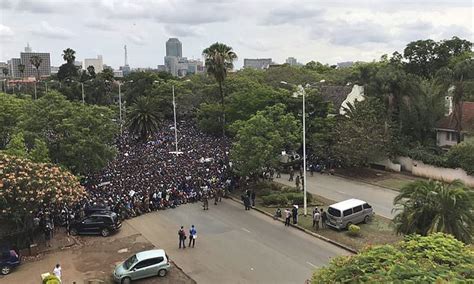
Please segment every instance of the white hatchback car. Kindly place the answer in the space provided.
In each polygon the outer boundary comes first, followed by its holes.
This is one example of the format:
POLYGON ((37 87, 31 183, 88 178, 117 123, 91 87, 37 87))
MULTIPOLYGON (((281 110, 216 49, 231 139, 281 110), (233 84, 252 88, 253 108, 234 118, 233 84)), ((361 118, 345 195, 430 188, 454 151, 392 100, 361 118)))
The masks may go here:
POLYGON ((122 263, 116 266, 114 273, 114 280, 122 284, 127 284, 134 280, 155 276, 165 277, 171 267, 168 256, 163 249, 155 249, 155 250, 151 250, 140 252, 130 257, 122 263))

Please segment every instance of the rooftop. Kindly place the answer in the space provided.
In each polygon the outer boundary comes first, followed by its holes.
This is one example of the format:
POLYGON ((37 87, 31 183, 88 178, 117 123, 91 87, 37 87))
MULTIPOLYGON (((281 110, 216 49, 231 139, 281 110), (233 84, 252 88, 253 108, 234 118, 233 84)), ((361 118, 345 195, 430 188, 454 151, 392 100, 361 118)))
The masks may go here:
POLYGON ((347 200, 330 205, 330 207, 331 207, 340 211, 346 210, 347 209, 352 208, 356 206, 362 205, 368 202, 356 199, 349 199, 347 200))
MULTIPOLYGON (((466 131, 469 132, 474 131, 474 102, 463 102, 462 107, 462 112, 461 127, 462 131, 466 131)), ((436 129, 443 129, 456 130, 457 121, 454 117, 454 113, 449 114, 451 115, 442 118, 436 125, 436 129)))

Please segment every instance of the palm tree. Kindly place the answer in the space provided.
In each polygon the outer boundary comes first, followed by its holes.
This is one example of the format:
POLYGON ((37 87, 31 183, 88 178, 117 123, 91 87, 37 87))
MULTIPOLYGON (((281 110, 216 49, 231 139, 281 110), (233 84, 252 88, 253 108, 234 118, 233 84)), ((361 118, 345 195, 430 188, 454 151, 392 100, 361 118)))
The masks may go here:
POLYGON ((464 184, 458 180, 448 184, 443 182, 435 181, 427 181, 419 180, 405 186, 394 200, 395 210, 400 212, 394 218, 397 233, 408 234, 414 233, 425 235, 437 232, 442 232, 451 234, 458 239, 467 243, 471 243, 474 232, 474 191, 464 186, 464 184))
POLYGON ((151 98, 142 96, 137 98, 136 102, 131 108, 129 118, 127 122, 127 125, 131 134, 138 136, 141 141, 146 141, 149 136, 153 133, 157 131, 160 122, 163 116, 157 110, 155 102, 151 98))
POLYGON ((75 51, 73 49, 69 48, 68 48, 64 50, 63 51, 63 58, 67 63, 72 64, 74 63, 76 57, 75 56, 75 51))
POLYGON ((237 59, 236 53, 232 51, 232 47, 226 45, 221 43, 216 42, 209 47, 203 50, 203 55, 205 58, 205 63, 206 69, 208 74, 214 76, 219 85, 219 89, 222 109, 223 130, 223 134, 225 137, 225 117, 224 100, 223 83, 227 75, 227 71, 233 69, 233 61, 237 59))
POLYGON ((23 78, 24 71, 25 69, 25 65, 23 64, 19 64, 18 67, 18 69, 21 75, 21 78, 23 78))
POLYGON ((36 68, 37 72, 37 80, 41 79, 40 78, 40 75, 39 68, 42 62, 42 58, 36 55, 35 55, 30 58, 30 63, 36 68))

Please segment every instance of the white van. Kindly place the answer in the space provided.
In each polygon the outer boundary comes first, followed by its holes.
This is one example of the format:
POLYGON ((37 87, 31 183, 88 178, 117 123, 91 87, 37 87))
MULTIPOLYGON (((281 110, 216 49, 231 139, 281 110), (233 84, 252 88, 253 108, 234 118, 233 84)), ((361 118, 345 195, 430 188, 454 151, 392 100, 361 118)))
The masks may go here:
POLYGON ((357 224, 363 222, 367 223, 374 214, 372 207, 366 202, 361 200, 355 199, 347 199, 349 200, 342 201, 329 206, 327 212, 327 219, 326 224, 334 228, 339 229, 348 228, 352 224, 357 224))

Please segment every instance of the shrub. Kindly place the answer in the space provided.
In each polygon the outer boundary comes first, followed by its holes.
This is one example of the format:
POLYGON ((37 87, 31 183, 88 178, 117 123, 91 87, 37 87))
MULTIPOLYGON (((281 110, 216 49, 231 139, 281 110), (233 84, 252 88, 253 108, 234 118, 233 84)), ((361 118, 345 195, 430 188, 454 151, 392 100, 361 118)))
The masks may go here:
POLYGON ((288 200, 285 194, 270 194, 270 195, 264 196, 262 197, 263 203, 264 205, 269 206, 267 205, 285 206, 288 204, 288 200))
POLYGON ((313 275, 312 283, 417 283, 470 283, 474 277, 474 250, 455 239, 450 235, 436 233, 425 237, 417 235, 406 236, 404 241, 395 244, 370 247, 355 255, 338 257, 332 260, 328 266, 316 270, 313 275))
POLYGON ((447 159, 447 165, 454 168, 459 167, 465 170, 469 174, 474 174, 474 143, 460 143, 460 144, 453 146, 446 155, 447 159))
MULTIPOLYGON (((304 203, 304 194, 301 192, 289 192, 285 194, 288 200, 292 204, 303 205, 304 203)), ((312 195, 309 193, 307 193, 307 203, 311 203, 312 201, 312 195)))
POLYGON ((360 232, 360 227, 356 225, 352 224, 351 224, 348 229, 348 234, 351 236, 359 236, 360 232))

